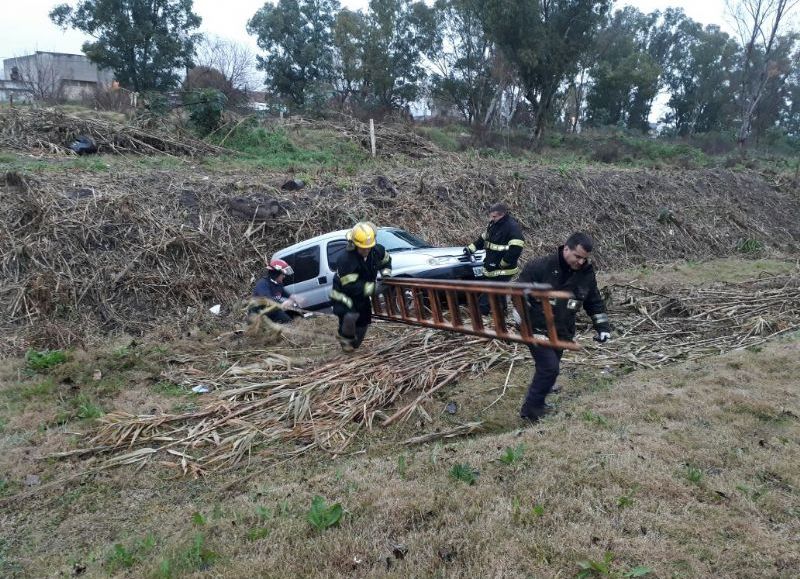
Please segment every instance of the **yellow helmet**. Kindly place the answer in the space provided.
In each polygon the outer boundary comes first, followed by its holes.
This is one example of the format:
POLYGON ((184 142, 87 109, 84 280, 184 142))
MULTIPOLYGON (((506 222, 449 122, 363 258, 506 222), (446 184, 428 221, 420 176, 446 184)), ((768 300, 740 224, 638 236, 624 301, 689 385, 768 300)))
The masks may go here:
POLYGON ((359 222, 347 233, 347 239, 353 243, 356 247, 363 248, 373 248, 376 244, 376 229, 373 224, 366 222, 359 222))

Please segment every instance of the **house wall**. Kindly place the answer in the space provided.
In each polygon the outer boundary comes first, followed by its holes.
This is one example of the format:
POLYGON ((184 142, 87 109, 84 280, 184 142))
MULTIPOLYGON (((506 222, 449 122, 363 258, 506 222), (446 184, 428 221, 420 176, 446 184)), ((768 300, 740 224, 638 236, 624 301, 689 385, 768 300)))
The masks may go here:
POLYGON ((106 69, 100 69, 84 55, 44 52, 36 52, 35 54, 7 59, 3 61, 4 77, 11 80, 15 66, 23 81, 44 84, 60 85, 63 97, 69 100, 78 100, 85 94, 90 93, 98 86, 109 86, 113 80, 113 71, 106 69))
POLYGON ((23 83, 7 80, 0 80, 0 103, 5 103, 13 101, 16 104, 28 104, 32 102, 33 98, 29 88, 23 83))

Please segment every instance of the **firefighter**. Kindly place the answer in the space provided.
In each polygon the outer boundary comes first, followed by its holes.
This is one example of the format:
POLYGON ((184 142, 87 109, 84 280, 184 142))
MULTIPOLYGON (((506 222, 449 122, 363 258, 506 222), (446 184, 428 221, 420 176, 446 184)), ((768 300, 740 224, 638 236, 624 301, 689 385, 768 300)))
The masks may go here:
POLYGON ((366 335, 372 314, 371 301, 372 296, 380 292, 380 283, 377 279, 378 273, 383 278, 391 277, 391 257, 384 247, 376 242, 376 227, 368 222, 359 222, 346 235, 348 243, 345 250, 337 261, 332 290, 330 296, 333 303, 333 310, 339 319, 338 338, 344 352, 350 352, 359 347, 366 335))
POLYGON ((248 314, 253 315, 266 315, 271 321, 281 324, 289 323, 293 320, 284 310, 291 307, 297 307, 298 303, 283 286, 286 275, 290 276, 294 273, 290 265, 282 259, 272 259, 267 266, 267 274, 256 282, 248 314))
MULTIPOLYGON (((551 300, 558 339, 569 341, 574 340, 576 315, 581 306, 590 317, 597 335, 594 340, 604 343, 611 338, 609 320, 597 283, 594 268, 588 259, 593 248, 593 241, 586 233, 573 233, 552 255, 534 260, 526 265, 519 278, 519 282, 549 284, 553 289, 571 292, 574 298, 551 300)), ((529 344, 535 365, 535 371, 520 413, 521 418, 534 421, 550 410, 544 399, 552 390, 560 370, 560 361, 564 350, 529 344)), ((534 333, 544 338, 547 334, 545 317, 541 303, 537 299, 529 298, 527 313, 534 333)))
MULTIPOLYGON (((489 223, 485 232, 471 244, 464 248, 464 253, 470 256, 480 249, 486 249, 484 261, 484 277, 486 281, 506 282, 519 272, 518 261, 524 245, 524 238, 519 225, 515 219, 509 214, 508 207, 502 203, 495 203, 488 208, 489 223)), ((488 297, 485 293, 479 297, 479 307, 482 315, 488 315, 490 311, 488 297)))

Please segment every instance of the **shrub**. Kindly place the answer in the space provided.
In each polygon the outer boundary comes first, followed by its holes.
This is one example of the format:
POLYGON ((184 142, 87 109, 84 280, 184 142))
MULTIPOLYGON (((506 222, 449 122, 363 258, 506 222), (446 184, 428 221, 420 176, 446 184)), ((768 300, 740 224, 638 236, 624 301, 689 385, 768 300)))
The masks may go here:
POLYGON ((60 350, 51 350, 37 351, 30 349, 25 356, 27 368, 37 372, 51 368, 67 361, 67 357, 66 353, 60 350))
POLYGON ((212 132, 220 126, 227 99, 226 95, 217 89, 209 88, 194 90, 184 94, 184 104, 189 114, 190 121, 198 132, 200 134, 204 136, 212 132))

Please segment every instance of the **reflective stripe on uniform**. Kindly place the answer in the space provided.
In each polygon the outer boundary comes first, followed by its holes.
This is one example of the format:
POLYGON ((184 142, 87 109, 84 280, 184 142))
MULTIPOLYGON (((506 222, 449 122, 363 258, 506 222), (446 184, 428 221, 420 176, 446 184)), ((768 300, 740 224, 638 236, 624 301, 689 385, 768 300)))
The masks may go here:
POLYGON ((389 268, 385 268, 380 271, 381 276, 385 278, 391 277, 392 270, 389 268))
POLYGON ((608 315, 605 313, 599 313, 601 314, 596 314, 592 316, 592 317, 594 324, 608 323, 609 319, 608 315))
POLYGON ((345 294, 334 289, 335 290, 331 290, 330 297, 333 300, 338 301, 344 304, 349 308, 353 308, 353 302, 351 298, 345 294))
POLYGON ((380 264, 380 265, 384 265, 390 262, 391 260, 391 256, 387 253, 386 252, 383 259, 380 264))
POLYGON ((270 313, 278 309, 279 305, 271 299, 263 297, 251 298, 247 305, 248 312, 261 314, 270 313))
POLYGON ((506 251, 510 248, 509 247, 508 245, 503 245, 497 244, 490 242, 487 241, 485 245, 487 249, 494 251, 506 251))
POLYGON ((359 277, 359 273, 352 273, 347 275, 343 276, 340 277, 340 281, 343 286, 353 282, 357 281, 359 277))
POLYGON ((487 232, 483 232, 481 235, 481 239, 482 238, 485 240, 487 240, 487 232))
POLYGON ((486 245, 487 249, 495 251, 507 251, 513 246, 524 247, 524 240, 520 239, 511 239, 505 245, 501 244, 497 244, 487 241, 486 245))
POLYGON ((372 296, 375 290, 375 283, 373 282, 366 282, 364 285, 364 295, 367 296, 372 296))
POLYGON ((471 253, 475 253, 477 250, 476 245, 475 247, 474 243, 472 243, 468 245, 467 248, 471 253))
POLYGON ((489 270, 484 270, 484 277, 509 276, 515 275, 520 272, 520 267, 516 267, 512 269, 502 269, 487 271, 489 270))

